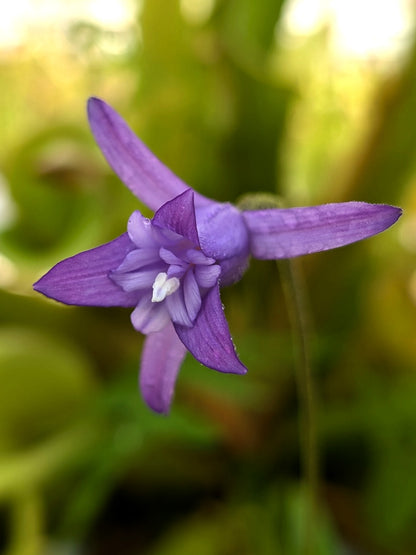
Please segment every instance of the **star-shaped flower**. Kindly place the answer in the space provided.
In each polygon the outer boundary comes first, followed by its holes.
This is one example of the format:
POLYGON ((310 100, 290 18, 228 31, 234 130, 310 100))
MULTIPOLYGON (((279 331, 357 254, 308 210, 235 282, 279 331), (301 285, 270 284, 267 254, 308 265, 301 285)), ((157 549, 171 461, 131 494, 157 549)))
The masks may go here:
POLYGON ((88 103, 89 122, 96 140, 108 162, 121 179, 139 199, 156 212, 151 220, 134 211, 128 222, 127 232, 110 242, 61 261, 34 285, 34 289, 65 304, 78 305, 134 307, 131 318, 134 328, 146 335, 141 361, 140 386, 145 401, 155 412, 168 413, 177 375, 187 349, 203 365, 222 372, 242 374, 247 371, 236 354, 220 299, 220 286, 232 284, 241 278, 247 267, 250 256, 261 259, 289 258, 342 246, 375 235, 392 225, 401 216, 401 210, 396 207, 355 202, 286 209, 240 210, 228 203, 219 203, 198 194, 163 165, 134 134, 121 117, 102 100, 91 98, 88 103))

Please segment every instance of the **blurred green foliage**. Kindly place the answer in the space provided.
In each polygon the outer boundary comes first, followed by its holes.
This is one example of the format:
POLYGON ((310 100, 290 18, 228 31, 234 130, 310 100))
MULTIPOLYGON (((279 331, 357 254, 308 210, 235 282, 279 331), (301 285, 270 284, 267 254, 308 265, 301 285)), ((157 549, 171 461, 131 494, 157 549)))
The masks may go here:
POLYGON ((7 555, 82 554, 217 555, 302 555, 307 497, 299 464, 298 403, 294 375, 291 333, 275 264, 255 261, 242 281, 222 293, 236 348, 251 371, 244 377, 221 375, 203 368, 188 355, 181 372, 171 415, 167 419, 150 413, 137 393, 137 370, 142 338, 131 329, 127 310, 64 307, 33 294, 30 284, 58 260, 111 239, 125 230, 126 220, 138 203, 106 166, 88 131, 84 108, 88 95, 101 96, 114 106, 165 163, 199 191, 215 199, 235 201, 247 192, 277 192, 293 204, 357 200, 401 204, 407 211, 399 225, 381 236, 350 247, 308 257, 303 262, 314 326, 313 347, 314 376, 318 393, 318 428, 321 480, 315 527, 314 555, 341 553, 410 554, 415 553, 416 483, 413 470, 416 453, 415 241, 416 37, 411 37, 407 53, 392 67, 338 61, 329 47, 328 28, 303 40, 288 36, 281 24, 285 1, 217 0, 201 20, 193 20, 179 1, 145 0, 131 29, 112 31, 82 20, 61 33, 32 38, 24 48, 0 53, 1 169, 17 216, 1 229, 0 243, 0 549, 7 555))

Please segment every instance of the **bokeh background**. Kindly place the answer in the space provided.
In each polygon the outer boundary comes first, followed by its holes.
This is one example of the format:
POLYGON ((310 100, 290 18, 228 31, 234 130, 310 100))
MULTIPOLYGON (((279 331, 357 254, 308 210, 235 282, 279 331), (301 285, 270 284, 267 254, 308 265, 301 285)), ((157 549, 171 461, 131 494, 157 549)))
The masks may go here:
POLYGON ((114 106, 161 159, 199 192, 217 199, 234 201, 248 192, 278 193, 290 206, 352 200, 397 204, 406 210, 396 227, 365 242, 301 259, 313 328, 311 343, 317 402, 317 423, 321 480, 314 529, 316 554, 415 554, 416 550, 416 64, 415 3, 411 1, 283 0, 71 0, 17 0, 0 6, 0 547, 6 555, 280 555, 301 555, 306 511, 305 483, 299 460, 299 410, 291 332, 278 271, 274 263, 253 261, 243 280, 222 293, 235 344, 250 373, 244 377, 226 376, 204 368, 188 356, 179 377, 171 416, 160 417, 147 410, 136 388, 142 337, 130 327, 129 310, 65 307, 33 293, 30 285, 58 260, 111 239, 125 231, 127 217, 138 207, 148 215, 107 166, 89 132, 84 109, 88 96, 98 95, 114 106))

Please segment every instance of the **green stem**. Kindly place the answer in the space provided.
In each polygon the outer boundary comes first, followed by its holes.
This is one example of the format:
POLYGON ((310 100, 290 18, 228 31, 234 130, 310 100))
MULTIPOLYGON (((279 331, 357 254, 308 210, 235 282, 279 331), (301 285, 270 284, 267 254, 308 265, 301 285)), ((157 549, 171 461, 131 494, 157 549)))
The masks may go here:
MULTIPOLYGON (((283 289, 293 333, 294 349, 296 360, 296 378, 299 401, 299 418, 301 462, 306 484, 306 506, 305 523, 301 555, 312 555, 316 553, 315 539, 317 498, 319 477, 317 440, 316 433, 316 411, 310 348, 310 327, 306 300, 306 296, 299 259, 277 260, 278 268, 282 279, 283 289)), ((238 205, 243 210, 257 210, 269 208, 282 208, 287 205, 282 199, 272 194, 257 193, 246 195, 241 198, 238 205)))
POLYGON ((307 504, 302 553, 307 554, 315 554, 314 543, 315 519, 318 484, 318 456, 316 432, 316 412, 314 388, 313 384, 310 345, 310 328, 305 291, 299 259, 281 260, 277 262, 282 281, 283 289, 293 333, 294 348, 296 360, 296 377, 299 400, 299 419, 301 450, 301 461, 307 489, 307 504))

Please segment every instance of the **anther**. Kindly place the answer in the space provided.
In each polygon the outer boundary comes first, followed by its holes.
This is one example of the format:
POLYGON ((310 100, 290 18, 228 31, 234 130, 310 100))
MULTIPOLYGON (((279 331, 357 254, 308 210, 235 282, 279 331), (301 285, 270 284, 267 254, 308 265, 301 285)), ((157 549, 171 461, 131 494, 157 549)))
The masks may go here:
POLYGON ((161 302, 168 296, 175 292, 179 288, 180 284, 180 280, 175 277, 168 278, 166 272, 162 272, 157 275, 152 287, 153 289, 152 302, 161 302))

